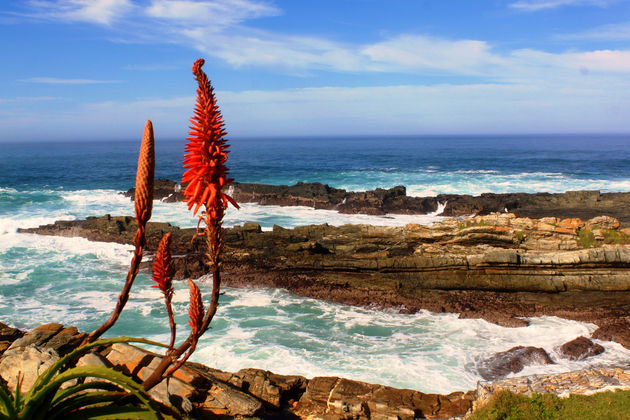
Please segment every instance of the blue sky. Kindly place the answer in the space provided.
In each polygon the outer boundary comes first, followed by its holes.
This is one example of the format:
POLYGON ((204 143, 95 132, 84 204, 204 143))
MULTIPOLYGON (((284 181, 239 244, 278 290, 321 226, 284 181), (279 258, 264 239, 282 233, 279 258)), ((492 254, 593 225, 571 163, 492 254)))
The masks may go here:
POLYGON ((137 139, 147 118, 153 120, 157 136, 172 139, 185 137, 194 102, 194 84, 190 68, 196 57, 206 58, 205 70, 215 86, 228 131, 232 137, 393 134, 601 133, 630 133, 630 0, 219 0, 197 1, 173 0, 6 0, 0 3, 0 36, 3 56, 0 60, 0 141, 137 139))

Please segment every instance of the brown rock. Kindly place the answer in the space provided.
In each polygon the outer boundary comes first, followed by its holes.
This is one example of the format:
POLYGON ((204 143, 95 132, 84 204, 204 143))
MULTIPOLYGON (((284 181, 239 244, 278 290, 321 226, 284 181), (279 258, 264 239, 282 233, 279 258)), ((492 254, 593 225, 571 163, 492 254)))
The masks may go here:
POLYGON ((68 353, 80 345, 86 335, 85 333, 80 333, 76 327, 69 327, 63 329, 60 331, 46 342, 45 346, 53 349, 62 356, 68 353))
POLYGON ((51 323, 38 326, 24 335, 24 336, 14 341, 10 347, 11 348, 25 347, 31 345, 40 346, 44 346, 46 342, 58 333, 63 329, 63 325, 56 323, 51 323))
POLYGON ((0 322, 0 341, 5 341, 12 342, 24 335, 24 332, 16 328, 14 328, 0 322))
POLYGON ((479 364, 478 369, 479 374, 486 380, 493 380, 500 379, 511 373, 515 373, 520 372, 526 365, 541 364, 554 364, 544 349, 530 346, 528 347, 518 346, 510 349, 504 352, 500 352, 495 354, 489 358, 484 360, 479 364))
POLYGON ((236 373, 226 381, 239 389, 252 395, 268 405, 268 407, 278 410, 291 399, 297 399, 305 392, 307 381, 305 377, 294 375, 278 375, 268 371, 251 369, 243 369, 236 373))
POLYGON ((425 418, 445 418, 463 416, 472 406, 472 393, 452 393, 447 396, 432 394, 426 394, 416 391, 405 389, 398 389, 335 377, 317 377, 310 380, 305 393, 301 397, 295 409, 297 414, 302 417, 310 417, 336 419, 377 418, 393 418, 404 419, 425 418))
POLYGON ((600 345, 594 343, 586 337, 581 336, 560 346, 560 354, 565 358, 572 360, 581 360, 604 352, 604 348, 600 345))
POLYGON ((613 320, 612 322, 601 325, 596 331, 594 331, 591 338, 609 341, 615 341, 630 349, 630 321, 621 319, 622 320, 613 320))
POLYGON ((255 398, 227 384, 220 382, 215 382, 207 391, 205 400, 196 406, 196 411, 199 415, 201 419, 218 415, 237 416, 256 416, 262 414, 264 410, 263 404, 255 398))
POLYGON ((137 376, 142 368, 149 365, 153 359, 154 355, 138 347, 125 343, 115 343, 110 348, 106 356, 106 358, 111 365, 117 368, 127 375, 137 376))

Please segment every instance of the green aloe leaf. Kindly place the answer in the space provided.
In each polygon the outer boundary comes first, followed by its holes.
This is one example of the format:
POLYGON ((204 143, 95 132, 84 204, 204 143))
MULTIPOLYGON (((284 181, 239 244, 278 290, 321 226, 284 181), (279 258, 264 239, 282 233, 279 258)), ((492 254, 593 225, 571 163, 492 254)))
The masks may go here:
POLYGON ((14 400, 10 392, 4 383, 0 380, 0 413, 2 416, 0 419, 5 419, 15 418, 16 414, 14 406, 14 400))
POLYGON ((168 419, 168 417, 163 417, 158 414, 158 418, 152 413, 132 405, 119 406, 113 405, 107 405, 109 406, 95 407, 90 407, 76 412, 70 415, 64 417, 64 420, 89 420, 134 419, 141 420, 168 419))
MULTIPOLYGON (((119 403, 123 398, 128 397, 128 393, 124 392, 96 391, 97 392, 82 393, 66 399, 58 404, 50 407, 50 412, 46 419, 49 420, 62 419, 76 411, 81 411, 94 406, 104 406, 119 403)), ((143 406, 137 407, 146 410, 143 406)))
POLYGON ((80 347, 65 356, 47 369, 44 373, 40 375, 31 389, 27 398, 28 399, 38 391, 45 384, 51 381, 51 380, 57 372, 62 370, 67 363, 81 356, 89 351, 90 349, 101 346, 106 346, 118 343, 127 343, 131 342, 138 343, 142 343, 166 348, 169 347, 163 344, 142 338, 134 337, 124 337, 98 340, 80 347))
POLYGON ((110 382, 104 381, 94 381, 80 384, 61 390, 53 397, 52 404, 54 405, 60 402, 68 397, 72 396, 82 391, 89 390, 94 390, 119 391, 124 388, 120 386, 110 382))
POLYGON ((50 401, 50 397, 54 395, 62 384, 73 379, 83 377, 94 377, 104 379, 112 382, 124 388, 130 394, 134 396, 144 405, 149 408, 154 414, 158 414, 156 410, 152 408, 151 398, 142 387, 126 375, 108 368, 93 366, 83 366, 73 368, 56 376, 52 380, 40 387, 38 391, 29 399, 23 412, 24 417, 33 414, 50 401))

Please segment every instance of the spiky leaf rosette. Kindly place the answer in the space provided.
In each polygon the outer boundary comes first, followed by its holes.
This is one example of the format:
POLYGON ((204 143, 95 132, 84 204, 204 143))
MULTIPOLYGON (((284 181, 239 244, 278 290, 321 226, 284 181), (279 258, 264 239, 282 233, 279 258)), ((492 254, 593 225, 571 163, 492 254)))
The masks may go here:
POLYGON ((200 69, 206 61, 199 59, 193 64, 193 73, 198 83, 196 108, 193 116, 190 120, 191 125, 185 154, 183 167, 187 169, 182 178, 182 184, 189 183, 183 192, 189 207, 196 214, 201 206, 205 206, 211 220, 221 221, 226 207, 229 201, 238 209, 236 202, 229 196, 223 193, 222 189, 232 181, 228 176, 228 169, 225 165, 229 146, 225 138, 226 134, 221 113, 217 104, 213 88, 205 73, 200 69))
POLYGON ((153 262, 153 280, 156 284, 152 286, 161 290, 166 298, 170 300, 173 294, 172 284, 173 272, 172 262, 170 249, 172 237, 170 232, 165 234, 159 244, 158 249, 153 262))
POLYGON ((134 198, 135 204, 135 212, 138 225, 143 227, 151 217, 152 210, 155 161, 154 138, 152 123, 149 119, 146 123, 140 149, 136 180, 136 186, 134 198))

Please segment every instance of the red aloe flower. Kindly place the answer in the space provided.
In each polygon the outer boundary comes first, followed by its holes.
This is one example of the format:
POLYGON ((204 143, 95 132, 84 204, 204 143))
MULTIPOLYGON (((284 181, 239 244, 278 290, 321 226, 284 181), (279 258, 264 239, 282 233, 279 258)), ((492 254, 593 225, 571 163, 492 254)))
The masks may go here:
POLYGON ((173 293, 172 284, 173 272, 170 248, 171 244, 172 234, 167 232, 163 237, 159 244, 158 249, 153 262, 153 280, 157 283, 152 286, 161 290, 167 299, 171 298, 173 293))
POLYGON ((198 83, 196 108, 193 116, 190 120, 191 125, 185 154, 183 167, 187 170, 182 177, 182 183, 188 183, 184 191, 189 210, 194 207, 195 215, 201 206, 205 206, 211 218, 221 220, 225 209, 229 201, 238 209, 236 202, 229 196, 222 192, 222 188, 231 183, 233 179, 228 178, 228 169, 225 164, 229 147, 225 138, 226 133, 221 113, 216 102, 213 88, 205 73, 200 69, 206 61, 199 59, 193 64, 193 73, 198 83))
POLYGON ((190 291, 189 321, 192 331, 192 336, 196 338, 201 328, 203 322, 204 312, 204 308, 202 302, 202 298, 200 290, 197 286, 192 280, 188 279, 188 283, 190 291))

